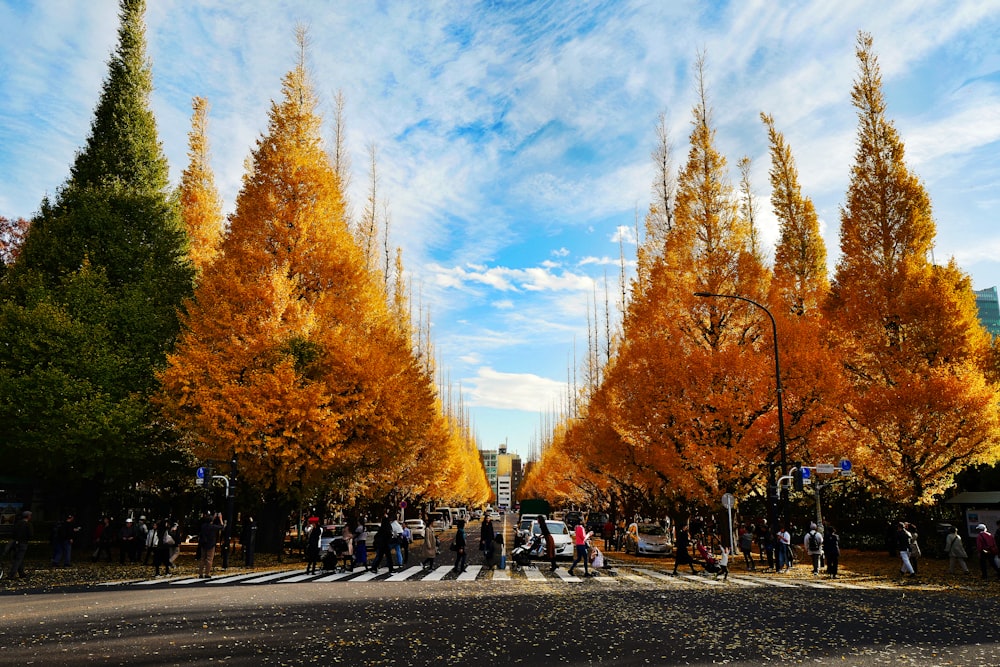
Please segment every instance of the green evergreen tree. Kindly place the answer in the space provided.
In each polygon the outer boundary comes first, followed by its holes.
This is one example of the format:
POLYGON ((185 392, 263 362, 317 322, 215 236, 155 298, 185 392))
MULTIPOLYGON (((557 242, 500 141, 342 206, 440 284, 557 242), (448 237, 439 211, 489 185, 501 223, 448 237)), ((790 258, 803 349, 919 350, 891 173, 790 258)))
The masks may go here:
POLYGON ((121 0, 119 43, 112 58, 87 143, 77 156, 69 178, 52 202, 44 201, 25 238, 21 253, 4 279, 0 319, 0 335, 7 345, 0 347, 0 455, 16 473, 49 482, 68 493, 85 488, 94 500, 103 483, 115 487, 140 480, 143 473, 157 467, 152 456, 158 440, 148 397, 156 385, 154 372, 162 365, 178 331, 177 307, 192 290, 193 271, 186 254, 187 241, 176 202, 168 189, 168 171, 149 104, 153 76, 145 55, 144 0, 121 0))

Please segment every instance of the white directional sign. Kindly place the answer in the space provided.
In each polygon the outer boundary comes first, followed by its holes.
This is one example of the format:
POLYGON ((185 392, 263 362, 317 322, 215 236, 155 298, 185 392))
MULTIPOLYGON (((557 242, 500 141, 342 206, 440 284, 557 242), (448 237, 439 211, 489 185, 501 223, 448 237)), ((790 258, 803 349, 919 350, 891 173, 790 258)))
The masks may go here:
POLYGON ((822 474, 833 474, 837 468, 833 464, 816 464, 816 472, 822 474))

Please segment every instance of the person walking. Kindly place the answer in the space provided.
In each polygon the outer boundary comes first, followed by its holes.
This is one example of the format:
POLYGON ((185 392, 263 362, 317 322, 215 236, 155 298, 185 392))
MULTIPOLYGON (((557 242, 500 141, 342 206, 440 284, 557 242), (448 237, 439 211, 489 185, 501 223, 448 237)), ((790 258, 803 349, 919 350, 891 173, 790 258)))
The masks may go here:
POLYGON ((244 558, 244 566, 247 568, 254 568, 255 556, 255 544, 258 527, 253 516, 248 515, 242 526, 240 542, 244 558))
POLYGON ((791 535, 783 525, 779 527, 776 537, 776 562, 776 572, 787 572, 790 570, 792 557, 791 548, 791 535))
POLYGON ((899 556, 901 563, 900 575, 914 577, 915 573, 910 561, 910 535, 906 528, 905 522, 898 522, 895 538, 894 547, 899 556))
POLYGON ((384 556, 390 573, 394 572, 390 550, 390 545, 392 538, 392 523, 389 518, 387 511, 383 516, 380 526, 374 537, 373 544, 375 551, 375 558, 370 571, 377 573, 377 572, 384 556))
POLYGON ((840 548, 839 543, 839 536, 836 531, 834 526, 828 525, 822 545, 826 562, 826 572, 833 578, 838 578, 840 548))
POLYGON ((120 547, 119 556, 119 564, 124 565, 127 557, 130 562, 134 562, 134 550, 135 532, 132 518, 128 517, 119 531, 119 543, 120 547))
POLYGON ((480 542, 480 549, 483 553, 483 560, 484 564, 489 564, 492 560, 492 556, 494 548, 494 543, 495 531, 492 521, 488 515, 484 519, 481 527, 480 542))
POLYGON ((152 527, 146 529, 144 543, 143 565, 148 567, 150 558, 155 558, 155 553, 159 545, 159 529, 162 525, 162 521, 154 523, 152 527))
POLYGON ((456 530, 456 534, 454 543, 456 554, 455 564, 453 568, 457 573, 465 572, 467 567, 466 552, 467 541, 465 531, 465 521, 460 519, 455 522, 456 530))
POLYGON ((224 528, 224 522, 221 513, 216 513, 212 521, 207 523, 202 524, 198 541, 201 557, 199 561, 199 567, 198 578, 210 578, 216 549, 222 532, 224 528))
POLYGON ((358 521, 354 532, 353 539, 355 560, 355 564, 359 565, 366 570, 368 569, 367 560, 367 530, 365 525, 364 516, 358 521))
POLYGON ((75 522, 75 518, 73 514, 68 514, 63 522, 58 525, 55 532, 55 546, 52 564, 55 567, 70 567, 71 563, 71 556, 73 543, 79 528, 75 522))
POLYGON ((169 530, 169 520, 163 519, 155 524, 155 528, 148 532, 156 534, 156 538, 153 548, 153 558, 154 576, 159 576, 161 566, 164 567, 164 575, 170 575, 170 549, 174 542, 169 530))
POLYGON ((910 535, 909 552, 909 558, 911 566, 915 574, 919 573, 918 565, 920 557, 922 556, 918 541, 918 533, 915 524, 911 523, 907 523, 907 531, 910 535))
POLYGON ((591 576, 589 569, 589 560, 587 542, 593 534, 592 532, 586 532, 582 524, 577 524, 574 529, 574 535, 575 557, 567 572, 572 575, 574 569, 578 562, 582 561, 584 565, 585 577, 591 576))
POLYGON ((306 538, 306 546, 305 550, 306 564, 306 574, 313 574, 317 572, 317 567, 321 558, 320 549, 320 541, 323 531, 322 525, 317 524, 310 524, 306 538))
POLYGON ((998 550, 995 538, 988 530, 985 524, 981 523, 976 526, 977 535, 976 542, 976 550, 979 555, 982 578, 984 581, 988 580, 987 572, 989 567, 993 568, 1000 580, 1000 563, 997 562, 998 550))
POLYGON ((437 555, 437 538, 434 529, 428 520, 425 533, 425 537, 421 549, 422 563, 421 565, 422 569, 432 569, 437 555))
POLYGON ((33 528, 31 524, 32 512, 25 510, 14 526, 13 531, 12 540, 10 544, 12 562, 11 560, 10 574, 11 578, 18 576, 25 579, 27 575, 24 569, 24 562, 29 544, 33 536, 33 528))
POLYGON ((964 574, 968 575, 970 572, 966 560, 968 557, 963 541, 959 533, 958 527, 953 527, 951 533, 946 536, 944 550, 949 558, 949 574, 954 574, 956 563, 960 566, 964 574))
POLYGON ((545 515, 540 515, 537 519, 539 527, 540 535, 545 546, 546 557, 551 563, 550 571, 555 571, 557 568, 555 553, 554 539, 549 530, 547 523, 547 519, 545 515))
POLYGON ((810 523, 810 531, 804 536, 803 545, 812 560, 812 574, 818 577, 821 557, 823 553, 823 535, 818 531, 815 523, 810 523))
POLYGON ((692 574, 697 574, 694 565, 694 561, 690 551, 690 537, 687 525, 677 528, 675 538, 675 564, 672 574, 676 576, 679 565, 689 565, 692 574))
POLYGON ((723 582, 728 580, 729 569, 728 566, 730 554, 730 549, 726 546, 721 546, 721 555, 718 564, 719 569, 716 573, 714 577, 717 580, 721 574, 723 577, 723 582))
POLYGON ((740 528, 738 540, 739 547, 744 559, 745 567, 747 571, 755 571, 755 565, 752 552, 754 539, 754 534, 749 526, 740 528))

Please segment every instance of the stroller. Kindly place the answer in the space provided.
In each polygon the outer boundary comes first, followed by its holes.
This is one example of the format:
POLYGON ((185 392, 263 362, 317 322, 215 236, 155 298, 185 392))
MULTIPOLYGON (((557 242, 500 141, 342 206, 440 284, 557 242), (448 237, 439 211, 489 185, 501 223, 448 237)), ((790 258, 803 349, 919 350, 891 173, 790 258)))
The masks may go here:
POLYGON ((331 541, 327 551, 322 560, 322 565, 324 570, 331 570, 335 572, 340 572, 353 571, 354 560, 347 542, 343 537, 338 537, 331 541))
POLYGON ((541 545, 541 535, 534 535, 529 542, 519 544, 511 551, 511 562, 510 566, 512 572, 531 565, 532 557, 537 556, 541 545))
POLYGON ((718 558, 703 544, 699 542, 697 549, 704 563, 704 571, 711 574, 718 574, 721 570, 718 558))

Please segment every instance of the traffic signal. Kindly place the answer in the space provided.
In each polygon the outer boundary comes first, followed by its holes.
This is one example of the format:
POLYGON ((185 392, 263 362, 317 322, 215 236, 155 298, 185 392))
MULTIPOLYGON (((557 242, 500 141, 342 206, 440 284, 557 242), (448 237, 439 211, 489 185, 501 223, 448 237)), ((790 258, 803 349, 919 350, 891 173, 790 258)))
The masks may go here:
POLYGON ((793 485, 795 490, 801 493, 804 489, 802 470, 801 463, 797 462, 793 474, 793 485))

